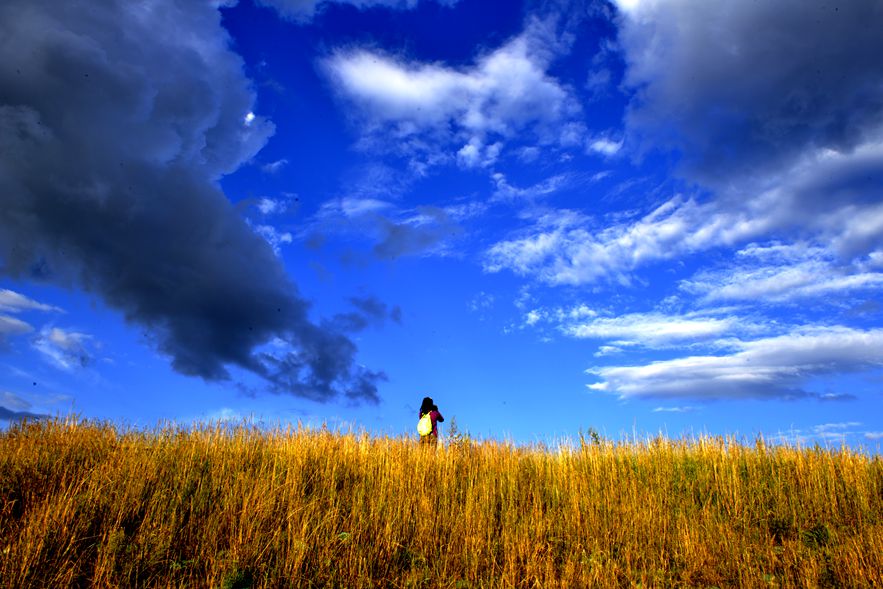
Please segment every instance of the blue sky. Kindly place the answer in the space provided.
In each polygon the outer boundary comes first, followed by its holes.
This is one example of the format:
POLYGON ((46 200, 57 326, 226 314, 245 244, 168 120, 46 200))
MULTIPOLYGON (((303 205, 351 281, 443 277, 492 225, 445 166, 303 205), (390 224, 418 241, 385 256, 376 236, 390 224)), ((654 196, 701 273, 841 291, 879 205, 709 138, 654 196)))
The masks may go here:
POLYGON ((495 2, 484 0, 243 0, 235 2, 117 1, 61 4, 50 0, 11 0, 0 12, 0 421, 24 414, 68 414, 148 426, 163 420, 257 419, 362 428, 378 434, 413 433, 421 397, 432 395, 445 416, 476 436, 548 442, 593 428, 608 436, 711 433, 825 444, 845 442, 876 449, 883 434, 883 90, 883 5, 872 0, 835 4, 802 0, 771 3, 662 0, 495 2))

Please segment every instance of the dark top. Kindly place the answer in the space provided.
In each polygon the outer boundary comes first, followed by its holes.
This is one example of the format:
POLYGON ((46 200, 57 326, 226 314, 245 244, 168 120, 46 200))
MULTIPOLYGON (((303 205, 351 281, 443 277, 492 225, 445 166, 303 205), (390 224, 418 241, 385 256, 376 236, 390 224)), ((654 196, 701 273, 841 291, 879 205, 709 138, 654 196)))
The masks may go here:
POLYGON ((438 437, 437 422, 444 422, 444 419, 441 413, 437 410, 433 410, 429 413, 432 423, 432 430, 431 435, 438 437))

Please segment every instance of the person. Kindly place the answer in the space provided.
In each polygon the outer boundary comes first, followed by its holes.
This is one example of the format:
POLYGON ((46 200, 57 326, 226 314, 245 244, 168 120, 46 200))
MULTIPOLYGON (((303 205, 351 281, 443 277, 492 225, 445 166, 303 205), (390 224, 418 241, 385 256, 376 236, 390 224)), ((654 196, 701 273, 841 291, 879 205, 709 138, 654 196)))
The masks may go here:
POLYGON ((437 423, 445 421, 431 397, 424 397, 419 411, 418 420, 428 413, 432 423, 432 429, 431 433, 420 438, 421 444, 437 445, 438 439, 438 432, 437 423))

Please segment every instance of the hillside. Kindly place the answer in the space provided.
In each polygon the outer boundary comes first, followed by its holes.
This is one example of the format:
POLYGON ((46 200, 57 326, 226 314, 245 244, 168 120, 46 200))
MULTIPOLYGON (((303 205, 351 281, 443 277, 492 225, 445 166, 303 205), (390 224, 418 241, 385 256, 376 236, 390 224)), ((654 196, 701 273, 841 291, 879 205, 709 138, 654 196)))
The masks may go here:
POLYGON ((69 419, 26 423, 0 433, 0 587, 563 587, 764 587, 854 587, 883 585, 883 460, 847 449, 777 447, 718 439, 616 443, 595 438, 555 449, 469 441, 428 449, 411 440, 295 428, 270 432, 246 425, 186 430, 171 426, 150 431, 121 430, 117 426, 69 419))

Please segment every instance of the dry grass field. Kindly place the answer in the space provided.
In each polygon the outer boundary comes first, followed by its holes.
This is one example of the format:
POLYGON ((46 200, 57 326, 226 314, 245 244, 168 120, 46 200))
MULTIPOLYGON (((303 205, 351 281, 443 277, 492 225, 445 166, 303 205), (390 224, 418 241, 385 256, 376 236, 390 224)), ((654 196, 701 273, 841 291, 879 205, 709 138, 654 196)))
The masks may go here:
POLYGON ((712 438, 615 443, 596 438, 553 449, 464 440, 432 450, 406 438, 383 438, 302 428, 268 431, 246 425, 125 431, 113 425, 69 419, 15 425, 0 434, 0 583, 1 587, 569 587, 883 587, 883 460, 847 449, 793 448, 712 438))

